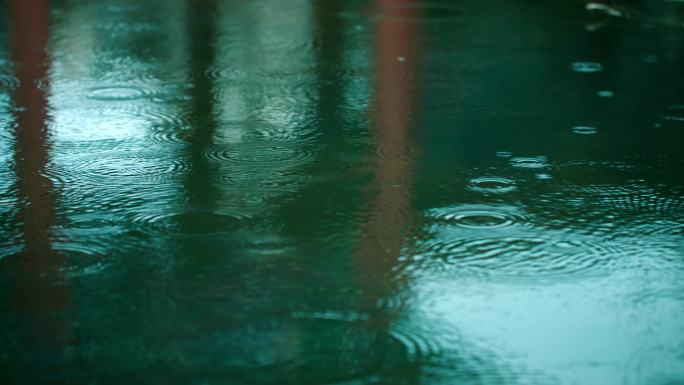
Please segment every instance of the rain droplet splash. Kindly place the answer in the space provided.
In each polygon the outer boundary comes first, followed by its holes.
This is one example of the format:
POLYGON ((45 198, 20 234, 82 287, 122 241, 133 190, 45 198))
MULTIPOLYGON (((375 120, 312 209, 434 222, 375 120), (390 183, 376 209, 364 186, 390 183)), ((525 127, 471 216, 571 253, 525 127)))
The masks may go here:
POLYGON ((516 168, 533 169, 539 169, 547 167, 548 165, 546 157, 542 156, 538 156, 536 157, 516 157, 511 159, 511 165, 516 168))
POLYGON ((527 222, 526 218, 520 212, 517 208, 512 206, 497 205, 473 204, 471 205, 461 205, 435 209, 428 211, 427 215, 429 219, 434 220, 437 224, 456 225, 454 226, 470 229, 494 229, 508 227, 527 222))
POLYGON ((439 242, 428 245, 424 252, 418 253, 427 264, 438 270, 458 274, 473 274, 500 279, 543 281, 547 279, 577 279, 601 273, 599 266, 605 266, 615 259, 619 258, 623 250, 618 244, 606 243, 590 238, 568 237, 561 233, 556 236, 476 237, 439 242))
POLYGON ((139 99, 149 96, 149 93, 144 88, 127 85, 112 85, 110 86, 100 86, 91 88, 87 93, 87 98, 100 101, 125 101, 139 99))
POLYGON ((475 178, 471 180, 468 186, 469 190, 478 192, 483 193, 489 193, 500 194, 509 192, 514 191, 517 187, 514 181, 506 178, 500 177, 481 177, 479 178, 475 178))

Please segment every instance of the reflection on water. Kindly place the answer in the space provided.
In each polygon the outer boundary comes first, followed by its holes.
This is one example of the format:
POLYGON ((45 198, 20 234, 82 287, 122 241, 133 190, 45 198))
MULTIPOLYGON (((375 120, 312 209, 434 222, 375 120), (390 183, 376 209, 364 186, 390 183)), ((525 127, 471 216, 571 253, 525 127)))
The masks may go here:
POLYGON ((565 1, 551 3, 394 0, 229 2, 210 0, 89 1, 5 0, 0 6, 0 104, 0 383, 26 383, 279 384, 672 384, 684 382, 684 192, 683 113, 684 14, 681 2, 645 0, 606 4, 565 1))

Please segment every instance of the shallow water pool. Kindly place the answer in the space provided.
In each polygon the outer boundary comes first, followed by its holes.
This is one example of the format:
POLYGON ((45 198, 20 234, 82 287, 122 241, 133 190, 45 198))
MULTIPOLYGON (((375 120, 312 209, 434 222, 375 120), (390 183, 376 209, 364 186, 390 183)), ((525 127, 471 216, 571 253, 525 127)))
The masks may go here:
POLYGON ((674 1, 636 0, 609 5, 566 0, 538 3, 525 1, 367 0, 220 1, 205 0, 1 0, 0 7, 0 219, 0 384, 485 384, 671 385, 684 383, 684 3, 674 1))

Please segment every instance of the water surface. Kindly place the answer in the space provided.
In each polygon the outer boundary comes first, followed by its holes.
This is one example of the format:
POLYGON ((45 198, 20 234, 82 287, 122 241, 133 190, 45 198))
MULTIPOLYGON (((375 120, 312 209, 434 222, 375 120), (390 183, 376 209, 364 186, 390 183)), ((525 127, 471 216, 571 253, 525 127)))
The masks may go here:
POLYGON ((5 384, 597 384, 671 385, 684 383, 684 74, 684 10, 681 2, 654 0, 622 2, 616 7, 578 2, 369 0, 340 1, 84 0, 1 0, 0 41, 0 383, 5 384))

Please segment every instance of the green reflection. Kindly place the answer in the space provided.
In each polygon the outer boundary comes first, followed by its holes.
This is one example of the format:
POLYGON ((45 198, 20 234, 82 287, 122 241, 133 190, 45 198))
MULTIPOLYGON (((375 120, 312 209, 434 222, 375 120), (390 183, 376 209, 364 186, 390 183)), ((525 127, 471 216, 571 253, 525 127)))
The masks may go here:
POLYGON ((682 382, 682 294, 684 216, 682 62, 681 3, 650 0, 605 4, 448 1, 216 1, 210 0, 4 1, 0 6, 0 132, 0 271, 1 383, 84 383, 405 384, 484 383, 668 384, 682 382))

